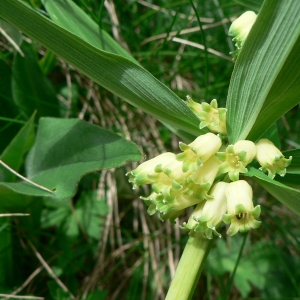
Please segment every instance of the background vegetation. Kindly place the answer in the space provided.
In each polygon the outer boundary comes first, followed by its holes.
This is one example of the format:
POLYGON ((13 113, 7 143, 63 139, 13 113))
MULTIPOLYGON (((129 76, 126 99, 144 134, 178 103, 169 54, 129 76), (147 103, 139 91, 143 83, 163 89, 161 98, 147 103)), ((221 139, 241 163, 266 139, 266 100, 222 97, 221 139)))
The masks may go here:
MULTIPOLYGON (((31 295, 48 299, 164 299, 165 295, 188 236, 178 228, 187 217, 182 217, 174 227, 148 215, 144 204, 139 198, 146 190, 133 191, 124 174, 135 167, 135 163, 123 167, 86 175, 80 182, 76 196, 70 200, 60 201, 39 197, 21 197, 2 191, 0 201, 0 213, 29 213, 29 216, 0 217, 0 294, 31 295)), ((232 19, 250 8, 257 11, 261 1, 247 1, 248 7, 244 6, 242 1, 225 0, 189 1, 106 1, 103 6, 98 0, 77 0, 77 5, 105 30, 145 68, 183 99, 189 95, 196 101, 218 100, 220 106, 225 106, 229 83, 234 65, 228 53, 235 48, 227 33, 232 19), (200 17, 200 23, 195 14, 193 4, 200 17)), ((80 118, 114 132, 140 146, 147 160, 165 151, 178 152, 178 143, 181 139, 152 117, 128 104, 96 84, 64 61, 0 19, 1 34, 0 39, 1 54, 0 67, 0 129, 2 158, 14 137, 36 110, 35 123, 43 116, 52 116, 64 118, 80 118)), ((214 243, 203 274, 196 290, 194 299, 296 299, 300 297, 299 218, 256 185, 257 202, 262 206, 262 227, 246 236, 224 237, 214 243)), ((299 147, 299 107, 297 106, 277 122, 281 138, 282 149, 299 147)), ((20 165, 20 173, 26 175, 24 165, 29 147, 23 146, 20 165)), ((32 0, 27 3, 48 16, 46 9, 38 0, 32 0)), ((29 134, 26 141, 34 139, 29 134)))

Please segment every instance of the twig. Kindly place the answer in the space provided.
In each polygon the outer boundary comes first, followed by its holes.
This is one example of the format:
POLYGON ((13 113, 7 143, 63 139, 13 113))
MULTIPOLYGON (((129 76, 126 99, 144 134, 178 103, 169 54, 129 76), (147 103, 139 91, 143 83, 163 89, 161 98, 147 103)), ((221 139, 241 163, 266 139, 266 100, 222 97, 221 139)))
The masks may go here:
POLYGON ((3 35, 12 45, 21 56, 23 57, 25 56, 21 49, 19 47, 11 37, 7 34, 5 30, 0 27, 0 31, 3 35))
POLYGON ((0 217, 4 217, 15 216, 28 216, 31 214, 19 213, 9 213, 5 214, 0 214, 0 217))
POLYGON ((29 299, 44 300, 44 297, 30 296, 21 296, 6 294, 0 294, 1 297, 6 297, 6 299, 14 298, 19 299, 29 299))
MULTIPOLYGON (((146 1, 140 0, 136 1, 140 4, 150 8, 154 10, 169 14, 173 15, 173 17, 176 13, 175 11, 166 9, 150 3, 146 1)), ((181 18, 186 19, 190 19, 188 20, 194 19, 195 16, 194 15, 188 16, 186 14, 180 13, 177 15, 181 18)), ((202 23, 203 22, 210 23, 214 21, 214 19, 212 18, 201 18, 202 23)))
MULTIPOLYGON (((197 43, 182 39, 174 37, 170 39, 172 40, 172 41, 185 44, 199 49, 203 50, 206 48, 202 45, 197 43)), ((207 48, 207 50, 208 52, 220 57, 221 57, 231 62, 233 62, 232 58, 228 56, 227 56, 222 53, 211 48, 207 48)))
MULTIPOLYGON (((175 31, 172 31, 167 34, 168 33, 164 33, 160 34, 147 38, 141 42, 141 45, 145 45, 145 44, 150 42, 153 41, 166 38, 167 37, 171 38, 170 37, 187 34, 200 31, 200 26, 196 26, 196 27, 189 28, 175 31)), ((203 26, 203 30, 206 29, 212 28, 225 24, 229 22, 231 22, 236 18, 231 18, 229 19, 225 19, 221 21, 215 23, 204 25, 203 26)))
POLYGON ((0 164, 4 166, 7 169, 18 177, 31 184, 41 189, 51 193, 52 195, 53 193, 53 191, 49 190, 49 189, 34 182, 33 182, 25 177, 21 175, 15 171, 6 164, 1 160, 0 159, 0 164))
POLYGON ((38 259, 47 271, 48 273, 56 282, 63 290, 64 291, 70 294, 71 298, 71 299, 75 299, 75 297, 68 289, 64 284, 56 275, 47 263, 43 258, 40 253, 39 253, 35 247, 31 242, 29 239, 28 242, 33 251, 38 259))
MULTIPOLYGON (((12 296, 17 294, 29 284, 33 279, 36 275, 37 276, 44 268, 43 264, 42 266, 38 267, 25 281, 24 283, 10 294, 9 295, 10 299, 12 296)), ((47 261, 50 262, 56 258, 57 256, 57 254, 51 258, 47 261)), ((8 300, 9 298, 5 298, 1 300, 8 300)))

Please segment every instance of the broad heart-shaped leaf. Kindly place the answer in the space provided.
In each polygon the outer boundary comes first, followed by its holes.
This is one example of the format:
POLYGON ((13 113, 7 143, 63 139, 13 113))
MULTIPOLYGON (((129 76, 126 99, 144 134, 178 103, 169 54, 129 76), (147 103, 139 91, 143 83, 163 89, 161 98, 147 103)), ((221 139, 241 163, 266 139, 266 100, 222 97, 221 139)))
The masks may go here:
MULTIPOLYGON (((23 157, 29 150, 33 144, 35 135, 34 130, 34 119, 35 113, 22 128, 19 132, 10 143, 3 152, 0 157, 0 159, 12 169, 18 172, 23 162, 23 157)), ((0 169, 0 181, 11 181, 16 177, 13 173, 1 166, 0 169)))
POLYGON ((192 134, 198 135, 208 131, 199 129, 199 122, 197 118, 181 99, 175 95, 172 91, 154 77, 146 70, 132 62, 118 55, 112 54, 98 49, 52 22, 20 1, 16 0, 0 0, 0 17, 1 17, 12 24, 56 54, 60 56, 72 65, 102 86, 133 105, 156 117, 160 120, 192 134))
POLYGON ((284 1, 278 0, 266 0, 250 33, 237 60, 231 80, 229 90, 227 102, 227 126, 230 143, 234 143, 239 140, 244 139, 250 139, 254 141, 258 138, 279 118, 286 112, 299 102, 300 92, 299 88, 300 80, 300 53, 299 49, 300 43, 300 1, 288 0, 284 1))
POLYGON ((271 179, 266 175, 262 172, 252 167, 251 167, 245 175, 253 178, 257 182, 273 196, 283 204, 296 213, 300 216, 300 190, 292 188, 277 181, 271 179))
POLYGON ((41 118, 39 124, 38 130, 35 143, 27 158, 26 165, 27 177, 34 182, 47 188, 53 191, 52 193, 40 189, 27 182, 12 183, 2 182, 0 184, 19 193, 36 196, 50 196, 62 199, 69 198, 75 195, 77 183, 83 175, 99 170, 121 166, 131 161, 136 161, 142 158, 142 154, 135 144, 124 139, 118 135, 78 119, 69 119, 41 118))
POLYGON ((36 109, 37 111, 37 117, 42 116, 46 116, 59 117, 59 105, 54 88, 49 80, 43 73, 39 66, 36 51, 33 51, 32 46, 24 42, 21 48, 24 53, 25 57, 23 57, 17 52, 14 58, 13 65, 12 88, 14 100, 22 114, 27 118, 31 116, 36 109))
POLYGON ((53 22, 57 24, 63 28, 75 34, 95 47, 102 50, 113 53, 118 54, 128 59, 137 64, 140 64, 121 46, 105 31, 99 28, 99 25, 95 22, 79 7, 71 0, 43 0, 43 3, 53 22))

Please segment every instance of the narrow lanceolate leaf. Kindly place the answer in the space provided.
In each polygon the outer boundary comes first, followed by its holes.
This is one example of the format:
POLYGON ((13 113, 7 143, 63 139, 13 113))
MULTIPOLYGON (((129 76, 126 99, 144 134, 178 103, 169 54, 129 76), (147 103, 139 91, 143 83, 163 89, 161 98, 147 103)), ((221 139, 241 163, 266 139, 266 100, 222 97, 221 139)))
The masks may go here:
POLYGON ((17 52, 14 58, 13 63, 12 89, 14 101, 18 107, 23 116, 27 118, 31 116, 37 110, 37 117, 46 116, 59 117, 59 105, 55 90, 51 83, 43 73, 38 63, 37 54, 32 48, 32 46, 26 43, 23 43, 22 50, 25 56, 23 57, 17 52))
POLYGON ((27 177, 32 181, 52 191, 45 191, 27 182, 22 181, 17 183, 5 182, 0 182, 0 186, 8 188, 18 193, 36 196, 45 196, 59 198, 59 199, 70 198, 75 195, 78 183, 81 177, 88 173, 110 168, 121 166, 131 161, 136 161, 142 158, 142 154, 135 144, 124 139, 118 135, 78 119, 69 119, 41 118, 39 124, 36 140, 28 156, 26 163, 27 177))
POLYGON ((290 187, 277 181, 271 179, 266 175, 262 172, 252 167, 251 166, 248 173, 244 174, 247 176, 250 176, 272 195, 274 197, 290 209, 299 215, 300 215, 300 190, 290 187))
POLYGON ((263 1, 264 0, 233 0, 237 3, 257 12, 259 11, 262 5, 263 1))
POLYGON ((255 140, 279 118, 286 112, 299 102, 300 92, 299 86, 300 82, 300 1, 288 0, 284 1, 280 0, 266 0, 251 31, 245 43, 235 66, 230 85, 229 90, 227 106, 228 110, 227 117, 227 123, 230 142, 234 144, 237 140, 246 139, 255 140))
POLYGON ((120 56, 100 50, 66 30, 55 24, 48 19, 24 4, 23 2, 16 0, 0 0, 0 17, 9 22, 56 54, 60 56, 83 73, 113 93, 135 106, 154 116, 160 120, 195 135, 198 135, 204 132, 198 128, 199 122, 197 118, 184 103, 180 98, 176 96, 173 92, 144 69, 131 61, 120 56))
POLYGON ((49 14, 52 21, 67 30, 75 34, 81 38, 97 48, 120 55, 138 64, 139 64, 136 60, 105 31, 99 28, 99 25, 95 22, 79 7, 71 0, 44 0, 43 2, 47 11, 49 14))
MULTIPOLYGON (((287 171, 289 173, 296 173, 296 172, 300 174, 300 149, 292 149, 294 150, 284 151, 283 154, 286 157, 292 156, 292 161, 290 165, 288 166, 287 171)), ((299 184, 300 182, 300 181, 298 182, 299 184)))

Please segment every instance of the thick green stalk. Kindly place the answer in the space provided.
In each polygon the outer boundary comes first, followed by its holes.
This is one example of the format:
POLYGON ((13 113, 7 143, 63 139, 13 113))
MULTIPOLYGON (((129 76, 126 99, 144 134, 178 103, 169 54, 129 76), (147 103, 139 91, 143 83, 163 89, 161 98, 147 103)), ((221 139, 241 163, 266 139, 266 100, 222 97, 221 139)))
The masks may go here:
POLYGON ((210 248, 211 240, 205 239, 198 235, 190 236, 180 260, 166 298, 166 300, 183 300, 192 299, 193 294, 196 286, 198 282, 205 260, 209 252, 210 248))

